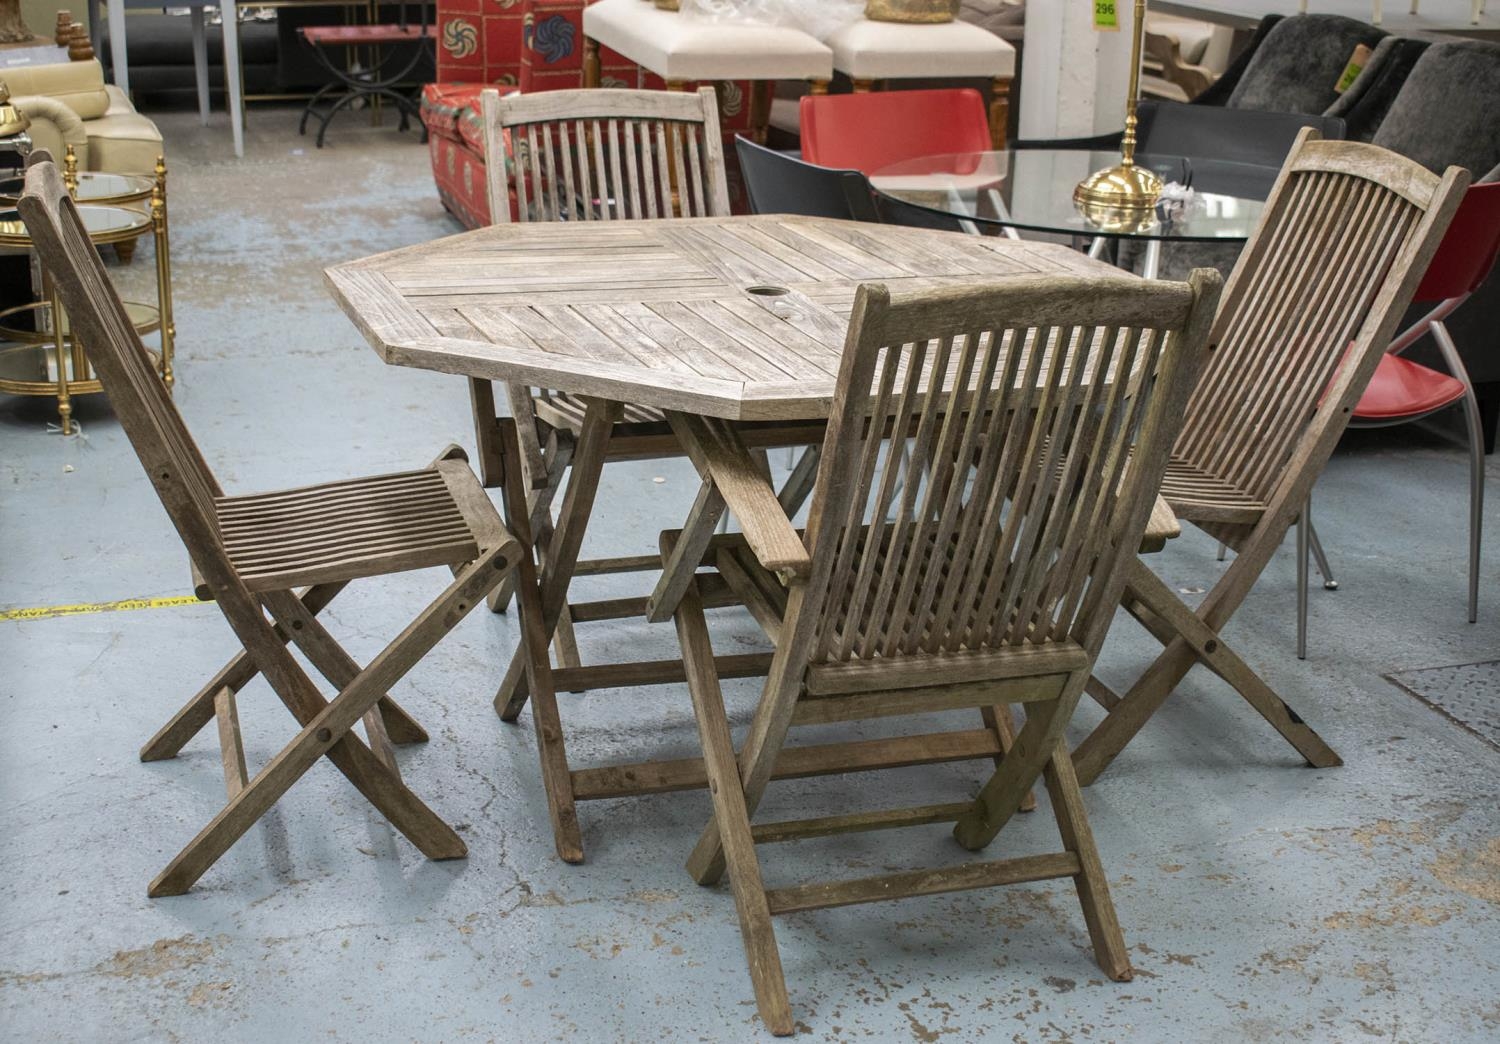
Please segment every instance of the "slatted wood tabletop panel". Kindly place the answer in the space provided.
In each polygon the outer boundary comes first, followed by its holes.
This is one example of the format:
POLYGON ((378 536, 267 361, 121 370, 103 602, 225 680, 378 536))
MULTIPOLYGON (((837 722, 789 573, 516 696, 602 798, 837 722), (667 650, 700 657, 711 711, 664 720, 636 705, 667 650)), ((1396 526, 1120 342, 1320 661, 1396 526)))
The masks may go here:
POLYGON ((497 226, 337 266, 325 273, 337 300, 387 362, 477 377, 523 383, 639 405, 742 420, 820 417, 827 412, 856 288, 864 282, 885 282, 895 294, 991 280, 1083 275, 1123 277, 1118 270, 1060 246, 892 226, 775 215, 624 223, 558 223, 497 226))

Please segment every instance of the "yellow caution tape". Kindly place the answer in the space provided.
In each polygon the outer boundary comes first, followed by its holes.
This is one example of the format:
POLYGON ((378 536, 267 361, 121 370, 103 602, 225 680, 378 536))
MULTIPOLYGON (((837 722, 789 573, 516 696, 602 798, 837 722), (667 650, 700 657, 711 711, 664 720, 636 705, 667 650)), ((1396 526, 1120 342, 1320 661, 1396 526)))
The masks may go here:
POLYGON ((126 599, 108 602, 10 609, 0 611, 0 620, 30 620, 132 610, 169 608, 201 603, 199 598, 190 595, 163 597, 126 599))

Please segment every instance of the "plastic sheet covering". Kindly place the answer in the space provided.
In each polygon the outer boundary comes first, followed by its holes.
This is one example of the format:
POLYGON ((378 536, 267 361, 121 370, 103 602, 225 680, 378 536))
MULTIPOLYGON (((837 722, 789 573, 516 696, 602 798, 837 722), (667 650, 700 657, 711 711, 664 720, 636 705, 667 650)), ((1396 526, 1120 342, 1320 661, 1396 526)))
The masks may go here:
POLYGON ((680 0, 681 16, 707 21, 782 26, 798 29, 820 39, 825 39, 844 26, 863 18, 865 0, 680 0))

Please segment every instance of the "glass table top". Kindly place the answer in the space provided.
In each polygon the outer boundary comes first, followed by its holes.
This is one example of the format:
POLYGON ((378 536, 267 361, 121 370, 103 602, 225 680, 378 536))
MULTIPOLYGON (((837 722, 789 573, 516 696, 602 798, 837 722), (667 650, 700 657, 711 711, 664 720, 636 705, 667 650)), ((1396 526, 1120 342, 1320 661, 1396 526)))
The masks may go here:
MULTIPOLYGON (((119 201, 125 199, 144 198, 149 196, 156 182, 152 176, 96 172, 80 172, 77 176, 77 187, 75 198, 80 202, 119 201)), ((24 175, 19 174, 0 179, 0 204, 13 207, 24 189, 24 175)))
POLYGON ((1159 174, 1170 189, 1153 214, 1131 229, 1104 227, 1079 213, 1071 196, 1077 184, 1094 172, 1120 163, 1119 152, 1051 149, 1018 150, 929 156, 905 161, 873 172, 870 178, 877 192, 923 209, 985 226, 1089 236, 1190 241, 1244 241, 1254 230, 1278 170, 1224 161, 1160 155, 1137 155, 1136 163, 1159 174))
MULTIPOLYGON (((124 207, 84 203, 77 208, 84 225, 91 238, 108 241, 118 238, 126 238, 142 233, 151 226, 151 218, 145 212, 124 207)), ((0 210, 0 245, 29 245, 30 238, 17 210, 12 207, 0 210)))

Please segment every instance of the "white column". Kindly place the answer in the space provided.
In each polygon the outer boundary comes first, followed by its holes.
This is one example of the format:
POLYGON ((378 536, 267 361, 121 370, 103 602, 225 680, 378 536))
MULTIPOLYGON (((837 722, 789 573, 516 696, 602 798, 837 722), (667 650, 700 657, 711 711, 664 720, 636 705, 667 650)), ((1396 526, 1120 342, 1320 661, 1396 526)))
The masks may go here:
POLYGON ((1079 0, 1050 0, 1027 3, 1023 63, 1020 87, 1020 137, 1028 139, 1078 137, 1109 132, 1123 128, 1133 16, 1133 0, 1117 0, 1120 29, 1114 32, 1096 32, 1093 23, 1093 4, 1079 0))

